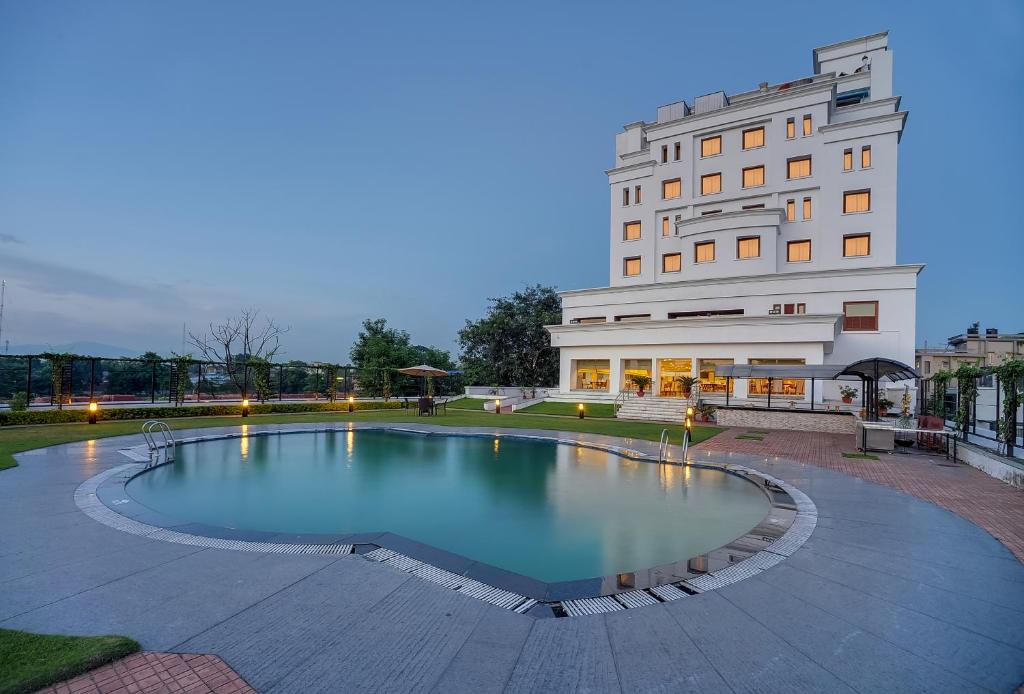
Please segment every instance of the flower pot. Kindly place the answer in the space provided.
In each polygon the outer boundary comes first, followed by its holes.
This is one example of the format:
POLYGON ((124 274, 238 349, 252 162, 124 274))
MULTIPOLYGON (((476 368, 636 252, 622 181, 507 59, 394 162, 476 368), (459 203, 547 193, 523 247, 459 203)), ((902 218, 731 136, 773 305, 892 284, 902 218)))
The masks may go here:
POLYGON ((637 392, 637 396, 642 398, 642 396, 643 398, 645 393, 644 391, 641 387, 637 392))
POLYGON ((842 396, 842 402, 846 404, 851 404, 853 399, 852 396, 842 396))

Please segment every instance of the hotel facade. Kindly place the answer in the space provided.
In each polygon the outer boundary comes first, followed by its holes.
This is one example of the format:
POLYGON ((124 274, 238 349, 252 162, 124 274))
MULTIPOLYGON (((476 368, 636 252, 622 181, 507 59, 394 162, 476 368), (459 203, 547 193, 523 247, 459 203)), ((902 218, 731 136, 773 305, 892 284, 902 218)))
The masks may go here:
MULTIPOLYGON (((653 396, 681 396, 680 376, 700 378, 702 396, 729 395, 738 401, 772 397, 808 401, 812 394, 804 379, 728 380, 717 373, 721 365, 843 365, 876 356, 914 364, 916 283, 922 266, 896 263, 898 147, 907 116, 892 86, 893 62, 886 32, 813 49, 813 75, 733 95, 718 92, 658 108, 656 121, 629 123, 616 137, 614 167, 607 171, 611 206, 609 287, 562 291, 563 322, 548 328, 553 345, 560 349, 560 396, 605 399, 634 388, 632 375, 649 376, 653 396)), ((838 384, 826 381, 814 391, 814 402, 838 400, 838 384)))

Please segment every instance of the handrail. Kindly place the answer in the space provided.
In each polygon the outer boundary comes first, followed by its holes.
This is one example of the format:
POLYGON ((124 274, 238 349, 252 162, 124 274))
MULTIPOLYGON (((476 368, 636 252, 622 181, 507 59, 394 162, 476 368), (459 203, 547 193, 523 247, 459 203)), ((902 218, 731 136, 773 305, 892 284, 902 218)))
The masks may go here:
POLYGON ((663 429, 659 441, 658 463, 660 464, 664 462, 665 456, 669 442, 668 443, 669 434, 668 429, 663 429))
POLYGON ((156 441, 154 432, 158 431, 161 435, 163 440, 162 446, 164 450, 166 460, 174 460, 176 451, 176 442, 170 429, 166 422, 159 420, 149 420, 143 424, 142 431, 147 443, 151 456, 157 452, 160 447, 156 441))
POLYGON ((627 390, 620 390, 613 402, 613 413, 617 413, 629 398, 633 396, 634 392, 627 390))

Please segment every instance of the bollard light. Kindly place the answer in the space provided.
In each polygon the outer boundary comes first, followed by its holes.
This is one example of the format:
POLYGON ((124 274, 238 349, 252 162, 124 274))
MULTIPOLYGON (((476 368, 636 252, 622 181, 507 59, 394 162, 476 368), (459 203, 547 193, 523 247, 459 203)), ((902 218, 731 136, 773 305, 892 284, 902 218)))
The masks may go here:
POLYGON ((98 402, 94 400, 91 400, 88 405, 88 424, 96 424, 98 417, 98 402))
POLYGON ((687 431, 691 430, 692 426, 692 421, 691 417, 687 416, 685 420, 685 427, 687 431))
POLYGON ((578 406, 578 415, 579 419, 584 419, 585 417, 585 408, 583 403, 579 403, 578 406))
POLYGON ((694 409, 692 406, 688 406, 686 412, 686 414, 688 418, 692 418, 694 414, 694 409))
POLYGON ((501 414, 501 404, 500 400, 496 399, 495 402, 495 414, 501 414))
POLYGON ((348 398, 348 412, 351 413, 354 411, 354 397, 350 396, 348 398))
POLYGON ((243 399, 241 407, 241 417, 248 417, 250 412, 250 404, 248 399, 243 399))

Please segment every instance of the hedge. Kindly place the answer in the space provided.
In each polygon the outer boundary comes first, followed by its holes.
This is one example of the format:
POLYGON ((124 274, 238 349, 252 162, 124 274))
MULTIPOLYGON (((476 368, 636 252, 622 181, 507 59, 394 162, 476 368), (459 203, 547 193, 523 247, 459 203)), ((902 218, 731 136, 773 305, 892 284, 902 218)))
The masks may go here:
MULTIPOLYGON (((240 416, 242 406, 218 404, 177 407, 100 407, 97 418, 101 421, 214 416, 240 416)), ((84 409, 59 410, 0 411, 0 426, 88 422, 88 412, 84 409)), ((266 404, 252 403, 249 410, 253 414, 325 412, 348 412, 348 402, 338 401, 333 403, 294 403, 266 404)), ((402 409, 402 401, 358 401, 352 404, 355 410, 402 409)))

